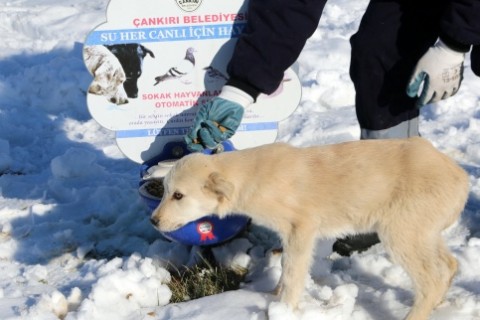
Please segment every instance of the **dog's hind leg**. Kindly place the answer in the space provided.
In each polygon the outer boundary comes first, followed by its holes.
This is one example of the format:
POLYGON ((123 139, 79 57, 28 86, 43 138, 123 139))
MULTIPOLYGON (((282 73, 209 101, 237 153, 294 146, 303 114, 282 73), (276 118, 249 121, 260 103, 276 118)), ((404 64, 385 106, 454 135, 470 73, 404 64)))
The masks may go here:
POLYGON ((400 264, 405 270, 412 280, 415 292, 415 298, 413 306, 406 318, 408 320, 426 320, 432 311, 441 301, 448 287, 451 278, 450 273, 445 259, 451 262, 450 256, 445 255, 445 251, 440 251, 439 246, 443 243, 439 242, 441 235, 432 233, 425 230, 401 230, 392 228, 387 233, 383 231, 381 237, 382 241, 394 260, 400 264))
MULTIPOLYGON (((438 249, 439 255, 442 260, 442 265, 444 269, 443 270, 445 274, 444 276, 448 279, 446 286, 443 291, 444 291, 442 298, 443 299, 445 295, 452 283, 453 279, 456 274, 458 270, 458 263, 454 256, 451 253, 445 243, 444 239, 440 236, 438 242, 438 249)), ((441 301, 438 302, 441 303, 441 301)))
POLYGON ((283 241, 282 270, 282 275, 276 291, 281 291, 281 301, 284 302, 294 309, 296 308, 305 285, 305 280, 309 270, 314 249, 316 231, 310 226, 303 226, 295 225, 292 229, 288 236, 283 241))

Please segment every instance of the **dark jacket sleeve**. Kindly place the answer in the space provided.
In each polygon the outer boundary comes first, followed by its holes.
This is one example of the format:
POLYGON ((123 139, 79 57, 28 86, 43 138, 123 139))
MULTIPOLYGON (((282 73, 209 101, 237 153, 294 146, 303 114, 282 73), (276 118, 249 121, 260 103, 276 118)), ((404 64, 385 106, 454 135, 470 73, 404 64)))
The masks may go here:
POLYGON ((470 58, 471 62, 471 68, 473 72, 476 76, 480 77, 480 45, 476 45, 478 46, 474 46, 471 52, 470 58))
POLYGON ((440 38, 448 45, 461 51, 467 51, 474 45, 470 55, 471 61, 471 70, 478 76, 480 76, 480 0, 451 0, 446 9, 441 24, 441 29, 440 38))
POLYGON ((450 45, 463 47, 467 46, 469 50, 471 45, 480 45, 480 0, 451 0, 447 5, 443 15, 440 27, 440 36, 446 43, 450 45))
POLYGON ((284 71, 293 64, 300 54, 307 40, 317 28, 326 0, 250 0, 248 10, 248 22, 244 32, 238 40, 232 57, 228 66, 228 72, 231 78, 229 83, 247 91, 254 96, 260 92, 269 94, 275 91, 283 78, 284 71))

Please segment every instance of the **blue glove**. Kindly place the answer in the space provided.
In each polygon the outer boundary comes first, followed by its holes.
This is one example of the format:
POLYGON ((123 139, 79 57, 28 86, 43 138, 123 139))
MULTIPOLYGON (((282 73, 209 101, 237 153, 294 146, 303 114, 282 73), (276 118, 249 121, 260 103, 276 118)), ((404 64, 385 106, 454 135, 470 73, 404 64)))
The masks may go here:
POLYGON ((440 40, 427 51, 418 62, 412 75, 407 88, 407 95, 413 98, 418 97, 416 104, 419 108, 424 105, 442 100, 454 95, 459 89, 463 76, 463 65, 465 53, 453 50, 440 40))
POLYGON ((205 148, 213 149, 223 141, 228 139, 234 135, 240 124, 244 113, 244 108, 253 102, 253 98, 239 89, 229 86, 224 86, 221 94, 204 105, 200 106, 195 118, 193 126, 188 134, 184 138, 189 150, 195 152, 201 151, 205 148))

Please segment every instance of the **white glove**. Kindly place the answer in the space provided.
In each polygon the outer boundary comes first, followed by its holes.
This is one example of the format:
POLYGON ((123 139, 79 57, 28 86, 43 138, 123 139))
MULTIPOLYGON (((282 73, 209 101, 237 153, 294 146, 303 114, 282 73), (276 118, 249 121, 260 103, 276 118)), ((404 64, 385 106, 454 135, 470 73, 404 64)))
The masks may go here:
POLYGON ((413 98, 418 97, 416 104, 420 107, 426 104, 437 102, 454 95, 458 90, 463 79, 463 65, 465 53, 453 50, 447 46, 444 42, 439 39, 434 46, 430 47, 418 62, 408 84, 407 91, 407 95, 413 98))

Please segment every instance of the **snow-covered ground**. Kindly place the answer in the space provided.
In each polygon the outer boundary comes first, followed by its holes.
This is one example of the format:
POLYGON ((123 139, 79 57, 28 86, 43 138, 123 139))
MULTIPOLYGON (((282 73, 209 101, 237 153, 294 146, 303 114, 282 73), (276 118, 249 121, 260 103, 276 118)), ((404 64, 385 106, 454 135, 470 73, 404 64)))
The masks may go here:
MULTIPOLYGON (((402 319, 413 301, 410 283, 402 269, 389 261, 381 245, 349 259, 331 255, 331 241, 319 241, 314 264, 299 310, 294 314, 266 292, 274 287, 280 273, 279 255, 271 251, 278 243, 274 235, 257 227, 228 244, 215 250, 223 263, 248 265, 251 272, 243 289, 180 304, 169 304, 170 292, 166 284, 171 276, 165 269, 167 261, 177 265, 188 264, 198 250, 163 240, 148 222, 149 212, 139 198, 137 190, 138 165, 123 157, 116 146, 113 132, 104 129, 91 119, 86 106, 85 92, 91 80, 82 60, 82 44, 88 32, 104 21, 108 0, 10 0, 0 2, 0 200, 0 319, 56 319, 60 316, 70 319, 159 319, 217 320, 354 319, 402 319)), ((348 39, 356 29, 367 1, 330 0, 318 30, 309 41, 298 62, 303 94, 301 105, 291 117, 282 123, 278 139, 299 146, 330 143, 357 139, 359 134, 354 111, 354 91, 348 75, 350 49, 348 39)), ((471 179, 471 194, 460 223, 445 234, 449 246, 459 260, 460 268, 445 301, 432 315, 432 319, 480 320, 480 80, 471 73, 467 59, 464 83, 455 98, 422 109, 421 134, 432 141, 438 148, 454 157, 469 172, 471 179)))

